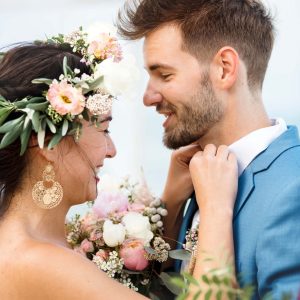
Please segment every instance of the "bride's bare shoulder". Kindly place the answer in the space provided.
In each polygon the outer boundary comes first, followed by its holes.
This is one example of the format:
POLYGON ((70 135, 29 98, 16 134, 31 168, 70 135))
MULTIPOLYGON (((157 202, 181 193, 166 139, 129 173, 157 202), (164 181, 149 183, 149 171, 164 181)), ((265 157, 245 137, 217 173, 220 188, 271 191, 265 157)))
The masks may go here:
POLYGON ((84 299, 89 296, 95 299, 104 299, 111 298, 116 300, 119 296, 126 299, 144 299, 141 296, 131 291, 125 287, 109 278, 90 261, 79 254, 67 248, 45 243, 38 243, 30 246, 24 254, 18 268, 18 274, 22 275, 22 280, 19 281, 20 290, 24 290, 28 294, 27 299, 62 299, 66 300, 70 299, 74 300, 84 299))

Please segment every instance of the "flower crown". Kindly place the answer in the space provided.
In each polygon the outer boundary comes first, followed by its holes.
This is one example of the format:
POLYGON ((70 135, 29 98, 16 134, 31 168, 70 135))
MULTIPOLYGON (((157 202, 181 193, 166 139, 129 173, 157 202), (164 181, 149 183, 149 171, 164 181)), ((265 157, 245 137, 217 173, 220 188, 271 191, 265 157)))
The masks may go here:
POLYGON ((111 110, 113 101, 117 95, 112 86, 105 85, 103 73, 101 69, 101 65, 105 61, 109 61, 116 69, 122 59, 122 53, 120 45, 115 36, 110 32, 100 31, 96 32, 95 30, 85 31, 81 28, 68 35, 60 34, 47 40, 46 43, 70 46, 75 53, 82 55, 81 62, 85 63, 91 68, 91 75, 83 74, 79 76, 80 70, 76 69, 72 70, 68 65, 67 58, 64 56, 63 65, 63 74, 57 79, 52 80, 44 78, 34 79, 31 83, 38 84, 47 84, 50 88, 37 98, 29 96, 17 101, 11 102, 0 95, 0 133, 3 134, 0 145, 0 149, 5 148, 20 137, 21 147, 20 155, 23 155, 27 148, 30 136, 32 131, 37 133, 38 144, 40 148, 44 147, 46 131, 50 131, 53 135, 48 144, 49 149, 53 148, 66 135, 74 134, 76 140, 81 136, 82 118, 99 126, 99 117, 107 113, 111 110), (12 112, 18 112, 18 118, 7 120, 12 112))

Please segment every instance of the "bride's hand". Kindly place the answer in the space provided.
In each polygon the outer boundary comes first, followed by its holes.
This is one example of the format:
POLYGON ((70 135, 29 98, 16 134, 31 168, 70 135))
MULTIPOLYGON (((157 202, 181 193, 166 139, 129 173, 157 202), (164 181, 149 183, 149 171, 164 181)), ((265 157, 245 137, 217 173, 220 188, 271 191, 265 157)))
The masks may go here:
POLYGON ((196 152, 197 153, 202 148, 197 144, 192 144, 187 146, 179 148, 172 153, 171 158, 168 175, 166 183, 162 197, 163 201, 175 206, 178 206, 184 203, 192 193, 194 189, 193 186, 189 169, 189 165, 190 161, 196 152))
POLYGON ((191 160, 189 167, 193 183, 200 212, 217 212, 221 210, 223 211, 232 213, 236 197, 238 182, 238 170, 237 161, 233 153, 230 153, 227 146, 221 146, 217 147, 209 143, 204 150, 196 153, 191 160))

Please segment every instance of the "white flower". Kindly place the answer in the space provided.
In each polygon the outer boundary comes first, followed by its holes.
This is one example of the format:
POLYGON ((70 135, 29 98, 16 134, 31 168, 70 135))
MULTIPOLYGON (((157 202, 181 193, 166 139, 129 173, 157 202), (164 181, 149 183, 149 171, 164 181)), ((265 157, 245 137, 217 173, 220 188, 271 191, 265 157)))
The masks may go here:
POLYGON ((101 179, 97 187, 98 191, 115 192, 120 192, 120 181, 119 181, 114 177, 107 174, 105 174, 101 176, 101 179))
POLYGON ((125 236, 126 232, 124 227, 121 223, 119 224, 113 224, 113 222, 109 220, 107 220, 104 222, 103 229, 103 238, 105 243, 110 247, 114 247, 122 244, 125 239, 125 236))
POLYGON ((113 37, 115 37, 117 33, 117 29, 113 25, 106 23, 104 23, 96 22, 84 31, 87 33, 87 39, 88 43, 93 42, 91 41, 99 40, 99 36, 104 33, 108 34, 113 37))
POLYGON ((135 212, 130 212, 124 216, 122 220, 123 223, 126 229, 126 235, 130 238, 135 238, 144 240, 145 245, 149 245, 149 243, 152 239, 154 235, 153 234, 151 230, 151 226, 148 217, 144 216, 139 213, 135 212))
POLYGON ((95 78, 102 76, 104 76, 104 80, 100 84, 98 88, 106 89, 111 95, 115 97, 121 95, 125 97, 129 97, 133 90, 136 88, 139 77, 139 71, 136 65, 135 59, 133 55, 127 55, 119 62, 114 62, 112 58, 107 59, 100 63, 96 65, 95 70, 95 78))

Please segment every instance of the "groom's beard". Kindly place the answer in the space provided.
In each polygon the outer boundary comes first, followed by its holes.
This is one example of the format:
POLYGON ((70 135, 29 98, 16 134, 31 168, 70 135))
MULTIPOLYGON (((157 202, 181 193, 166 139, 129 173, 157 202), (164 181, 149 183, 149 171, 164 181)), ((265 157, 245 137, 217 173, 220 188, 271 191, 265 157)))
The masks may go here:
POLYGON ((207 133, 209 129, 222 119, 224 112, 224 108, 221 103, 216 97, 210 80, 208 74, 204 74, 200 84, 199 90, 189 99, 177 107, 167 101, 157 105, 156 111, 169 111, 174 113, 175 120, 172 121, 176 124, 171 124, 166 128, 163 139, 164 145, 171 149, 176 149, 180 147, 188 145, 198 140, 207 133))

